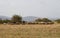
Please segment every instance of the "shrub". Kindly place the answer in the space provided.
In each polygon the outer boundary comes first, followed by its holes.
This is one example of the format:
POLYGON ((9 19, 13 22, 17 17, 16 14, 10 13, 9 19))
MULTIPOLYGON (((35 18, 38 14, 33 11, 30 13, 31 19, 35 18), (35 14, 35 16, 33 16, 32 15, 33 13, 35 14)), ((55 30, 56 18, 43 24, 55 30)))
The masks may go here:
POLYGON ((42 21, 43 22, 53 22, 51 20, 47 18, 43 18, 42 21))
POLYGON ((56 19, 58 20, 55 20, 55 22, 60 23, 60 19, 56 19))

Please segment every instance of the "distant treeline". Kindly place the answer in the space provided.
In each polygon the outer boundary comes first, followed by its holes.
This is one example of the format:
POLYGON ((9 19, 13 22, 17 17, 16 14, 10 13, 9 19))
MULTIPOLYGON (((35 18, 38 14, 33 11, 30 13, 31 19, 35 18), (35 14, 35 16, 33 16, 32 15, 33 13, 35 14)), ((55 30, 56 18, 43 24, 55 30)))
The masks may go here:
POLYGON ((36 19, 36 20, 31 22, 23 21, 22 20, 22 16, 17 15, 13 15, 11 18, 11 20, 5 19, 7 20, 4 20, 0 19, 0 24, 49 24, 60 23, 60 19, 52 20, 51 20, 47 18, 41 18, 43 19, 40 18, 36 19))

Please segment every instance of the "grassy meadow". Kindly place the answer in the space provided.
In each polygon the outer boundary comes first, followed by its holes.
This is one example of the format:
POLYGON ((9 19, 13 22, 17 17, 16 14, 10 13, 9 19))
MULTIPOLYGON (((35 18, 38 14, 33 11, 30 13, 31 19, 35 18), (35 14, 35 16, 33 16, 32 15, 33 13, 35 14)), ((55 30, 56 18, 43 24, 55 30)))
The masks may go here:
POLYGON ((0 27, 0 38, 60 38, 60 24, 47 25, 31 25, 33 24, 29 25, 7 25, 9 24, 5 25, 1 24, 0 27))

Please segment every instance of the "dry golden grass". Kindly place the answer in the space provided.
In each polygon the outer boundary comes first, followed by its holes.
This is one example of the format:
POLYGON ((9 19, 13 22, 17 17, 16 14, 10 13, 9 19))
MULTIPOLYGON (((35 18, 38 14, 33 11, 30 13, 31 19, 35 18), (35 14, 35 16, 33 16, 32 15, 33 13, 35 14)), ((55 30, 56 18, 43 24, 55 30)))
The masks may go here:
POLYGON ((0 25, 0 38, 60 38, 60 24, 47 25, 7 25, 9 24, 5 25, 1 24, 3 25, 0 25))

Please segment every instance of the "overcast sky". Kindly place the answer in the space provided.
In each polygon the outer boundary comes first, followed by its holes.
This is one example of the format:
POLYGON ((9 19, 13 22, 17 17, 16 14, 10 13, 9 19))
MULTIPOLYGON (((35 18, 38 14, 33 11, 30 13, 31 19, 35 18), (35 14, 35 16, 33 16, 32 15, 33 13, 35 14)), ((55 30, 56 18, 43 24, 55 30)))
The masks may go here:
POLYGON ((22 15, 23 17, 27 16, 31 16, 42 17, 46 17, 55 18, 59 18, 60 16, 60 0, 0 0, 0 15, 9 16, 11 16, 15 14, 22 15))

